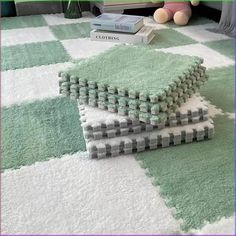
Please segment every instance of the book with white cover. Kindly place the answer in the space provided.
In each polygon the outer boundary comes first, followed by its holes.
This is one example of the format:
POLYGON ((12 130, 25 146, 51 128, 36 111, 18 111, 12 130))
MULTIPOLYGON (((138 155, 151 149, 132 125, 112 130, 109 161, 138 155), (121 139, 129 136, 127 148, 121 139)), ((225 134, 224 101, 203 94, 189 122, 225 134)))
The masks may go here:
POLYGON ((92 19, 90 23, 92 29, 104 30, 111 31, 123 32, 132 33, 136 33, 144 24, 143 19, 145 18, 141 16, 129 15, 119 14, 107 13, 103 13, 97 17, 92 19))
POLYGON ((139 30, 136 34, 124 33, 117 32, 113 32, 98 30, 92 30, 90 33, 91 40, 96 41, 116 42, 124 43, 139 44, 143 43, 148 45, 155 36, 155 34, 152 27, 146 26, 145 26, 139 30))

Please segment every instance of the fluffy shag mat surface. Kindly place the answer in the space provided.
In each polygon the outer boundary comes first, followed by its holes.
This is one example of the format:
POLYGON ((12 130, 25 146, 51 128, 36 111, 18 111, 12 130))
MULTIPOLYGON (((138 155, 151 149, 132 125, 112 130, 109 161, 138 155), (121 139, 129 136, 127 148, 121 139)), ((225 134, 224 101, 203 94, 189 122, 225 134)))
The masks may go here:
POLYGON ((216 27, 216 23, 210 20, 196 17, 185 27, 176 27, 172 24, 158 25, 150 18, 145 18, 145 24, 155 27, 157 36, 149 46, 151 50, 202 57, 210 78, 200 92, 208 103, 210 115, 215 125, 215 137, 208 141, 164 149, 144 152, 136 155, 122 156, 100 160, 89 159, 86 150, 76 102, 59 96, 58 72, 73 66, 74 62, 97 55, 115 46, 114 43, 89 41, 89 21, 93 16, 85 11, 82 18, 74 20, 65 19, 62 14, 19 17, 2 19, 2 72, 1 90, 2 114, 2 234, 96 234, 172 234, 183 233, 206 234, 234 234, 234 119, 234 55, 233 40, 226 36, 207 31, 216 27))

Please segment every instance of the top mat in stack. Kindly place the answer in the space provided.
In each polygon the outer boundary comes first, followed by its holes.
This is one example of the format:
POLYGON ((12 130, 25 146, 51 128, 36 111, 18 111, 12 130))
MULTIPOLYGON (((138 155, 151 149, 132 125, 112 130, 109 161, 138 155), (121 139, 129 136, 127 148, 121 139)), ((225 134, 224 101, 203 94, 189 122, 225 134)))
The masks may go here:
POLYGON ((73 67, 59 73, 60 79, 59 84, 61 93, 72 98, 79 99, 80 103, 87 104, 111 111, 116 112, 121 115, 126 115, 133 119, 154 125, 157 125, 166 121, 169 114, 175 112, 177 108, 196 92, 201 85, 207 80, 204 67, 202 66, 203 60, 197 57, 184 56, 168 53, 154 51, 146 47, 128 46, 117 46, 97 56, 82 61, 73 67))

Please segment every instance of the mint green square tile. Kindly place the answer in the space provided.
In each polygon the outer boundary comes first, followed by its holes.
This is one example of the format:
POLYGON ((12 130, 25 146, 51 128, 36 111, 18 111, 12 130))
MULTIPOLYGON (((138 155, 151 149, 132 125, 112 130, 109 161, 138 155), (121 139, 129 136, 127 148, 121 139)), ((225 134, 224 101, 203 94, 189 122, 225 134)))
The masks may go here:
POLYGON ((235 55, 234 54, 234 40, 232 39, 227 39, 225 40, 215 41, 203 43, 207 46, 215 50, 223 55, 224 55, 232 59, 234 59, 235 55))
POLYGON ((156 36, 155 37, 148 46, 149 47, 151 47, 157 49, 165 48, 178 46, 182 46, 184 45, 197 43, 196 41, 176 31, 172 29, 160 29, 155 32, 156 36))
POLYGON ((235 94, 234 87, 235 89, 234 70, 234 66, 228 66, 230 67, 226 67, 213 69, 208 70, 207 73, 209 75, 209 79, 208 81, 200 90, 201 95, 202 95, 214 105, 223 110, 223 112, 228 112, 233 113, 234 111, 234 98, 235 94))
POLYGON ((142 95, 140 96, 149 96, 158 94, 162 95, 166 89, 170 88, 172 83, 178 81, 178 76, 180 76, 187 71, 194 67, 202 61, 198 58, 184 55, 170 54, 172 53, 157 52, 144 46, 135 46, 118 45, 109 50, 92 58, 74 66, 64 71, 66 73, 70 76, 75 76, 88 79, 92 83, 96 83, 103 84, 105 87, 109 85, 110 88, 114 89, 114 88, 118 89, 121 96, 126 92, 132 97, 135 97, 137 93, 142 95))
POLYGON ((91 32, 90 23, 88 22, 83 22, 81 23, 72 24, 60 25, 50 26, 51 31, 53 32, 56 37, 60 40, 70 39, 81 38, 90 37, 90 30, 91 32))
POLYGON ((205 222, 214 222, 223 217, 229 217, 233 215, 234 211, 234 121, 229 119, 225 116, 218 116, 214 119, 215 125, 215 136, 212 140, 197 142, 190 144, 184 144, 174 147, 164 148, 152 151, 149 151, 137 154, 137 159, 140 160, 142 165, 153 179, 155 184, 158 185, 162 196, 166 201, 168 206, 175 208, 176 212, 175 217, 181 219, 183 231, 188 231, 192 229, 201 229, 205 224, 205 222))
POLYGON ((58 63, 62 62, 66 62, 70 60, 70 57, 67 52, 59 41, 52 41, 48 42, 32 43, 28 44, 11 46, 2 47, 2 63, 1 67, 3 71, 8 70, 24 68, 29 68, 29 67, 45 65, 58 63))
POLYGON ((13 29, 21 28, 34 27, 47 26, 47 23, 44 18, 40 15, 35 15, 31 16, 24 16, 10 17, 6 17, 1 19, 1 28, 2 30, 13 29))
POLYGON ((35 162, 47 160, 51 158, 58 158, 65 154, 86 150, 85 143, 83 136, 77 104, 77 102, 66 98, 56 98, 54 99, 48 99, 27 104, 17 105, 2 109, 2 165, 3 169, 18 168, 22 166, 34 164, 35 162))

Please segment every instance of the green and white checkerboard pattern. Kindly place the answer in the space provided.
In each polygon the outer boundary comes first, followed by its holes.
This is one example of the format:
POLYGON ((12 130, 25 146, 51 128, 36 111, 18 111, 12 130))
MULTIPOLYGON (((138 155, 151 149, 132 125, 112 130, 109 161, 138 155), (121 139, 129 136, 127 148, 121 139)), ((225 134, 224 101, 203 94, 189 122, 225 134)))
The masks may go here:
POLYGON ((136 233, 173 234, 181 231, 203 233, 233 233, 233 170, 234 76, 234 57, 233 40, 223 35, 213 33, 207 30, 216 26, 213 21, 194 16, 188 26, 177 27, 171 23, 164 25, 156 25, 151 18, 146 18, 145 23, 152 26, 158 30, 156 39, 148 46, 154 50, 202 57, 210 75, 210 80, 200 93, 209 101, 210 113, 215 122, 216 134, 213 140, 202 143, 142 153, 136 156, 124 156, 96 161, 87 158, 83 136, 79 121, 77 106, 75 102, 59 97, 58 84, 58 72, 72 65, 75 61, 96 55, 114 46, 112 42, 92 42, 89 38, 89 21, 93 15, 85 11, 83 18, 72 20, 65 19, 62 14, 31 16, 2 19, 2 79, 1 83, 2 121, 3 138, 2 143, 3 158, 2 191, 2 233, 35 234, 124 233, 136 233))

